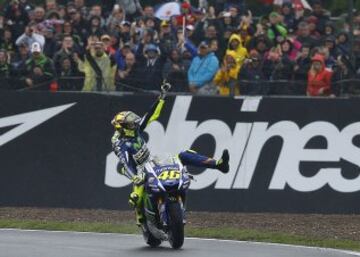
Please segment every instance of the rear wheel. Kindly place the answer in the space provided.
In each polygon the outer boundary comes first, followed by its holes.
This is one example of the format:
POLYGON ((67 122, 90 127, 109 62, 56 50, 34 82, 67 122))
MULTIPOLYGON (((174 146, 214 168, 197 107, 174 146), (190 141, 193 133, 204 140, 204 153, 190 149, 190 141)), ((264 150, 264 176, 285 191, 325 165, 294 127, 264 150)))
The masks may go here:
POLYGON ((144 239, 146 243, 147 244, 151 247, 157 247, 161 244, 161 240, 158 239, 153 236, 149 230, 145 222, 142 226, 142 231, 144 239))
POLYGON ((181 248, 184 242, 184 232, 183 215, 183 211, 180 204, 177 202, 173 202, 175 203, 170 203, 168 204, 169 226, 168 228, 169 242, 172 248, 177 249, 181 248))

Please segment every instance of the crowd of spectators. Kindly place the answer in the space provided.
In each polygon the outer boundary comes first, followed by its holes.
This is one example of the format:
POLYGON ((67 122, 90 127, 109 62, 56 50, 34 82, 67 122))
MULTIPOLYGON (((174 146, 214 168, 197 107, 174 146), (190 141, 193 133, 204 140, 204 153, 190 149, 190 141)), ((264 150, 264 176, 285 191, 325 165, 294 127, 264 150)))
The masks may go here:
MULTIPOLYGON (((257 17, 237 1, 200 0, 195 7, 190 1, 179 1, 180 13, 172 16, 167 20, 161 20, 156 17, 156 7, 151 5, 142 5, 140 0, 126 0, 106 1, 107 5, 97 4, 88 4, 83 0, 65 1, 47 0, 40 6, 26 0, 13 0, 4 5, 0 21, 0 90, 30 89, 35 90, 122 91, 143 92, 151 90, 158 90, 164 79, 172 84, 174 92, 187 92, 199 94, 218 94, 222 95, 291 93, 315 96, 320 95, 337 95, 341 89, 338 82, 357 77, 360 66, 360 12, 355 11, 352 22, 347 15, 335 21, 330 18, 330 13, 323 8, 321 1, 317 0, 309 1, 313 9, 309 10, 290 1, 282 0, 280 5, 273 5, 273 11, 262 17, 257 17), (354 36, 353 52, 349 38, 351 32, 354 36), (350 22, 355 30, 350 31, 350 22)), ((160 4, 170 1, 156 1, 160 4)))

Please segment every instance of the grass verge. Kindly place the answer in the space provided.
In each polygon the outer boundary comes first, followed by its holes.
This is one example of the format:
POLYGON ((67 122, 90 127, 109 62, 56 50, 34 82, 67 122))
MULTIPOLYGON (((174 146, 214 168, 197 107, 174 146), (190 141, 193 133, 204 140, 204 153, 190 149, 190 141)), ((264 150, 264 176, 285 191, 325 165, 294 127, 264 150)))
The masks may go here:
MULTIPOLYGON (((252 230, 243 230, 229 227, 219 228, 203 228, 188 226, 186 228, 186 236, 191 237, 208 238, 225 239, 247 241, 267 242, 320 247, 359 251, 360 251, 360 241, 344 240, 324 239, 312 237, 299 236, 285 233, 275 233, 252 230)), ((69 222, 49 221, 27 220, 5 219, 0 219, 0 228, 10 228, 27 229, 46 230, 69 231, 92 232, 115 233, 138 234, 139 230, 134 224, 126 223, 117 223, 117 224, 97 222, 69 222)))

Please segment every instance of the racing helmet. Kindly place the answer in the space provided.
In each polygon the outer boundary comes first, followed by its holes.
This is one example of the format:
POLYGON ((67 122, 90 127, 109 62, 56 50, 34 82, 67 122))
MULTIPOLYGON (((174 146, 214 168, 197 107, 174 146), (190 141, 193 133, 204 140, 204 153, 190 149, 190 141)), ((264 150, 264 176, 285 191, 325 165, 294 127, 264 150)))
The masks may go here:
POLYGON ((113 119, 112 118, 111 124, 114 126, 115 130, 119 131, 123 136, 135 136, 135 132, 139 125, 141 120, 141 118, 133 112, 129 111, 124 111, 117 113, 113 119))

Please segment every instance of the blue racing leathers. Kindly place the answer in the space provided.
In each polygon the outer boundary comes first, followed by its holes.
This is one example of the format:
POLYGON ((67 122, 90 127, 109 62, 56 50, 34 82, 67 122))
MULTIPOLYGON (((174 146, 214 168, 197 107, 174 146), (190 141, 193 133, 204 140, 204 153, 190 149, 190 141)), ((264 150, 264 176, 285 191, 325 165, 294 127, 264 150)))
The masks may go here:
POLYGON ((139 125, 131 136, 123 136, 120 132, 116 131, 112 138, 112 144, 113 150, 117 156, 118 156, 123 169, 122 173, 130 179, 137 175, 137 166, 142 165, 148 161, 150 156, 150 152, 143 137, 144 131, 148 124, 157 119, 160 114, 164 104, 164 99, 158 99, 153 105, 150 110, 142 118, 139 125))
MULTIPOLYGON (((144 178, 143 174, 139 167, 144 167, 150 158, 150 152, 143 137, 143 133, 147 125, 158 118, 164 105, 164 101, 162 96, 154 103, 149 112, 144 115, 135 130, 131 130, 125 131, 117 130, 112 137, 112 144, 113 150, 120 160, 120 170, 118 172, 126 176, 132 181, 134 186, 129 198, 129 204, 136 209, 135 210, 137 223, 139 226, 143 221, 142 205, 144 192, 144 178)), ((185 165, 199 166, 200 167, 215 168, 219 169, 221 162, 217 162, 216 160, 200 155, 193 151, 188 150, 181 152, 178 156, 179 160, 185 165)), ((146 173, 146 169, 141 169, 146 173)))
MULTIPOLYGON (((141 166, 149 160, 150 156, 150 152, 143 137, 143 132, 148 125, 159 117, 164 104, 164 99, 158 99, 147 113, 143 116, 139 125, 132 136, 122 136, 120 132, 116 131, 112 138, 112 145, 114 153, 118 156, 123 170, 119 172, 131 179, 138 174, 137 166, 141 166)), ((199 154, 189 149, 178 154, 179 160, 185 165, 189 165, 210 168, 216 168, 217 162, 213 159, 199 154)))

